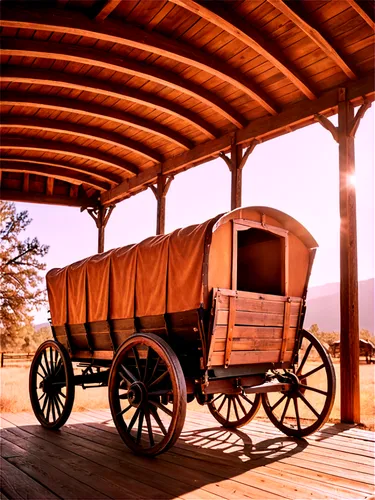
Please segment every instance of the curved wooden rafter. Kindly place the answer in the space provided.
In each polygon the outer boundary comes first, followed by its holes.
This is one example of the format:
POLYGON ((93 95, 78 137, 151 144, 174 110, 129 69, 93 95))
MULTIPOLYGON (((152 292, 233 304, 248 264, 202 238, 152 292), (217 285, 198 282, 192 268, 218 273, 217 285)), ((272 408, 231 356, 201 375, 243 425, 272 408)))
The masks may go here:
POLYGON ((7 161, 7 159, 0 159, 0 171, 19 172, 39 175, 56 179, 59 179, 72 184, 86 184, 102 192, 108 190, 109 184, 92 179, 90 176, 77 172, 73 172, 63 168, 48 165, 44 166, 27 162, 24 163, 20 162, 16 164, 7 161))
MULTIPOLYGON (((3 91, 1 94, 1 104, 18 106, 19 105, 40 108, 46 108, 70 112, 112 121, 119 124, 135 128, 160 137, 181 147, 185 150, 191 149, 193 143, 177 132, 165 126, 129 113, 78 99, 70 99, 37 94, 21 93, 10 91, 3 91)), ((34 79, 30 82, 27 76, 19 77, 12 72, 9 77, 0 73, 0 81, 16 81, 22 83, 37 83, 43 85, 43 80, 34 79)), ((70 87, 66 81, 60 83, 61 88, 70 87)), ((28 73, 23 71, 25 76, 28 73)), ((54 82, 56 86, 59 82, 54 82)))
POLYGON ((8 155, 1 158, 0 159, 15 163, 19 162, 26 163, 33 163, 34 165, 49 166, 66 169, 75 172, 81 173, 97 179, 103 183, 109 184, 113 187, 119 183, 123 182, 123 178, 115 174, 98 170, 84 166, 77 165, 73 163, 69 163, 66 159, 59 161, 61 160, 55 158, 52 160, 47 159, 44 157, 31 157, 19 155, 8 155))
POLYGON ((233 86, 256 101, 271 114, 277 114, 277 106, 265 92, 252 82, 242 73, 221 60, 212 54, 207 54, 196 48, 176 40, 168 38, 155 32, 148 32, 139 28, 125 23, 107 19, 100 24, 79 13, 46 8, 41 11, 32 10, 12 9, 5 7, 2 10, 2 17, 0 21, 0 26, 70 34, 123 45, 168 58, 174 61, 183 63, 217 77, 233 86))
POLYGON ((95 17, 94 15, 96 21, 101 21, 105 20, 116 7, 120 4, 122 0, 107 0, 103 6, 102 4, 96 12, 95 13, 95 17))
POLYGON ((351 79, 356 79, 357 77, 354 71, 339 53, 325 37, 312 25, 311 21, 303 11, 301 5, 297 2, 289 2, 287 3, 283 0, 267 0, 271 4, 281 12, 310 38, 336 65, 340 67, 343 72, 351 79))
MULTIPOLYGON (((207 136, 214 137, 217 132, 201 118, 188 110, 179 105, 149 93, 128 87, 119 83, 112 83, 108 84, 106 81, 89 78, 83 76, 50 70, 40 70, 24 67, 20 68, 9 66, 4 66, 2 70, 1 81, 14 81, 24 83, 70 88, 83 91, 91 92, 96 94, 132 102, 146 106, 174 116, 197 128, 207 136)), ((190 149, 192 142, 184 138, 181 145, 185 144, 183 147, 190 149)))
POLYGON ((6 115, 0 115, 0 127, 33 129, 51 132, 73 136, 78 136, 97 141, 114 146, 125 148, 140 154, 149 160, 160 163, 163 156, 139 142, 129 139, 118 134, 97 128, 59 120, 42 119, 32 116, 6 115))
MULTIPOLYGON (((237 127, 242 128, 246 125, 246 120, 239 112, 225 101, 203 87, 183 78, 177 74, 167 70, 115 55, 95 49, 66 44, 32 40, 26 40, 0 37, 0 41, 3 55, 41 58, 82 64, 109 70, 122 74, 136 76, 168 87, 190 96, 221 115, 237 127)), ((200 119, 195 122, 203 132, 211 138, 218 135, 215 129, 200 119)), ((172 112, 177 112, 176 106, 170 103, 172 112)))
POLYGON ((229 10, 218 6, 213 2, 206 2, 203 4, 195 0, 169 0, 174 3, 195 14, 225 31, 252 49, 269 61, 301 91, 305 95, 310 99, 316 99, 316 94, 312 87, 303 77, 290 61, 287 60, 276 44, 264 38, 260 32, 240 18, 231 14, 229 10))
POLYGON ((74 156, 101 163, 107 166, 125 171, 135 175, 139 173, 139 171, 137 167, 117 157, 101 152, 101 151, 76 145, 68 142, 62 142, 46 140, 34 138, 14 136, 9 136, 3 135, 0 145, 0 149, 16 149, 42 151, 65 155, 74 156))

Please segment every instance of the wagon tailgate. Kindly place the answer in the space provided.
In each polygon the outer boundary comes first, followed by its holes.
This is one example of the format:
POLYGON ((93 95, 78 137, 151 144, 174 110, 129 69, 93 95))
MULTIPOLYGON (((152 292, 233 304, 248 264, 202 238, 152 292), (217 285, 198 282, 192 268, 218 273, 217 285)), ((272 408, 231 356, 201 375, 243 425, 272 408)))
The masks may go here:
POLYGON ((263 363, 277 363, 281 361, 291 362, 303 299, 295 297, 286 297, 246 292, 236 292, 231 290, 219 289, 214 291, 214 321, 209 354, 208 366, 222 366, 263 363))

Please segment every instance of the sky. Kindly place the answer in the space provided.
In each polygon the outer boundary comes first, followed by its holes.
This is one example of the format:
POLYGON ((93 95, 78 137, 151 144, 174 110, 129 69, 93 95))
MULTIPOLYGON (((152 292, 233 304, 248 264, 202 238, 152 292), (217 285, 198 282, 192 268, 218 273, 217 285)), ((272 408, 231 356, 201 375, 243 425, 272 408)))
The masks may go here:
MULTIPOLYGON (((310 281, 310 287, 339 281, 339 193, 338 146, 329 132, 318 123, 256 146, 244 167, 242 205, 247 206, 257 205, 274 207, 292 216, 304 225, 318 242, 319 246, 310 281)), ((215 160, 177 175, 172 183, 167 196, 166 223, 166 232, 193 224, 202 222, 218 214, 230 210, 230 175, 228 167, 222 159, 215 160)), ((41 243, 49 245, 50 249, 46 257, 47 269, 65 266, 97 252, 97 230, 94 222, 88 214, 76 208, 20 203, 16 203, 17 210, 27 210, 33 220, 27 231, 27 236, 37 236, 41 243)), ((358 253, 359 279, 364 280, 374 277, 374 173, 375 112, 373 106, 361 121, 355 140, 357 205, 358 253)), ((112 213, 106 229, 105 250, 138 242, 156 233, 156 199, 149 189, 118 204, 112 213)), ((35 324, 46 322, 48 316, 47 308, 35 313, 35 324)), ((337 126, 337 116, 330 119, 337 126)))

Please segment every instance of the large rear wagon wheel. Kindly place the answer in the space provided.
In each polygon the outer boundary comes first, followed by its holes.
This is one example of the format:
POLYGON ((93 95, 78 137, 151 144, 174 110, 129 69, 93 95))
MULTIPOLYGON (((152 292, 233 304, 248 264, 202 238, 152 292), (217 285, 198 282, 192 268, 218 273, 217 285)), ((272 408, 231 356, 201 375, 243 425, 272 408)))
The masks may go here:
POLYGON ((185 421, 187 400, 185 379, 177 356, 166 342, 155 334, 141 333, 132 336, 120 347, 113 361, 109 377, 109 400, 112 416, 117 429, 125 444, 136 453, 149 456, 155 456, 165 451, 175 443, 181 432, 185 421))
POLYGON ((73 367, 68 353, 64 346, 59 343, 52 340, 48 340, 41 344, 36 352, 31 365, 29 379, 29 390, 30 398, 33 410, 36 417, 43 427, 51 429, 57 429, 65 424, 72 410, 75 392, 73 367))
POLYGON ((236 395, 226 394, 220 394, 215 396, 208 404, 208 408, 210 412, 214 417, 223 427, 230 428, 235 428, 243 426, 250 422, 254 417, 259 409, 261 402, 261 398, 259 394, 240 394, 236 395))
POLYGON ((297 365, 286 375, 292 383, 291 390, 282 392, 263 394, 262 401, 265 412, 275 426, 287 435, 297 437, 304 437, 320 429, 328 419, 334 403, 336 387, 335 371, 330 356, 315 336, 303 329, 302 334, 302 351, 297 365))

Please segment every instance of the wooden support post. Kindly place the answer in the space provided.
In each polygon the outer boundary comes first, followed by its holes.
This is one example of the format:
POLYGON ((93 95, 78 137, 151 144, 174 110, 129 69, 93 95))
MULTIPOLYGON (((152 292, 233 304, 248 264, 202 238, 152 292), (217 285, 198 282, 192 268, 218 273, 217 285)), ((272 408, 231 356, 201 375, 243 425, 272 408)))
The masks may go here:
POLYGON ((362 105, 354 116, 354 107, 347 98, 345 88, 339 88, 338 127, 334 126, 327 118, 321 115, 315 115, 316 119, 330 132, 339 145, 339 179, 340 229, 340 363, 341 385, 341 421, 345 423, 360 423, 360 391, 359 368, 359 324, 358 301, 357 229, 356 224, 356 192, 354 180, 355 172, 355 148, 354 137, 361 119, 372 104, 365 99, 362 105))
POLYGON ((355 167, 354 146, 354 138, 351 134, 351 129, 354 119, 354 107, 346 98, 346 89, 339 89, 338 124, 339 158, 340 214, 340 312, 341 323, 340 328, 341 335, 340 340, 341 405, 341 421, 348 423, 360 423, 359 348, 358 280, 357 257, 356 201, 356 192, 354 182, 355 167))
POLYGON ((156 186, 154 185, 149 185, 156 198, 157 202, 157 215, 156 234, 158 235, 165 234, 165 226, 166 204, 166 196, 168 192, 171 183, 174 177, 172 176, 166 176, 159 173, 156 186))
POLYGON ((98 229, 98 253, 104 253, 105 233, 105 228, 108 222, 110 216, 115 206, 115 205, 106 207, 102 206, 95 208, 88 208, 87 210, 89 214, 95 222, 98 229))
POLYGON ((242 203, 242 170, 249 156, 254 149, 256 145, 261 142, 257 140, 253 140, 249 147, 243 153, 243 148, 233 143, 231 147, 231 157, 229 158, 223 152, 219 155, 226 163, 231 173, 231 210, 233 210, 240 207, 242 203))

